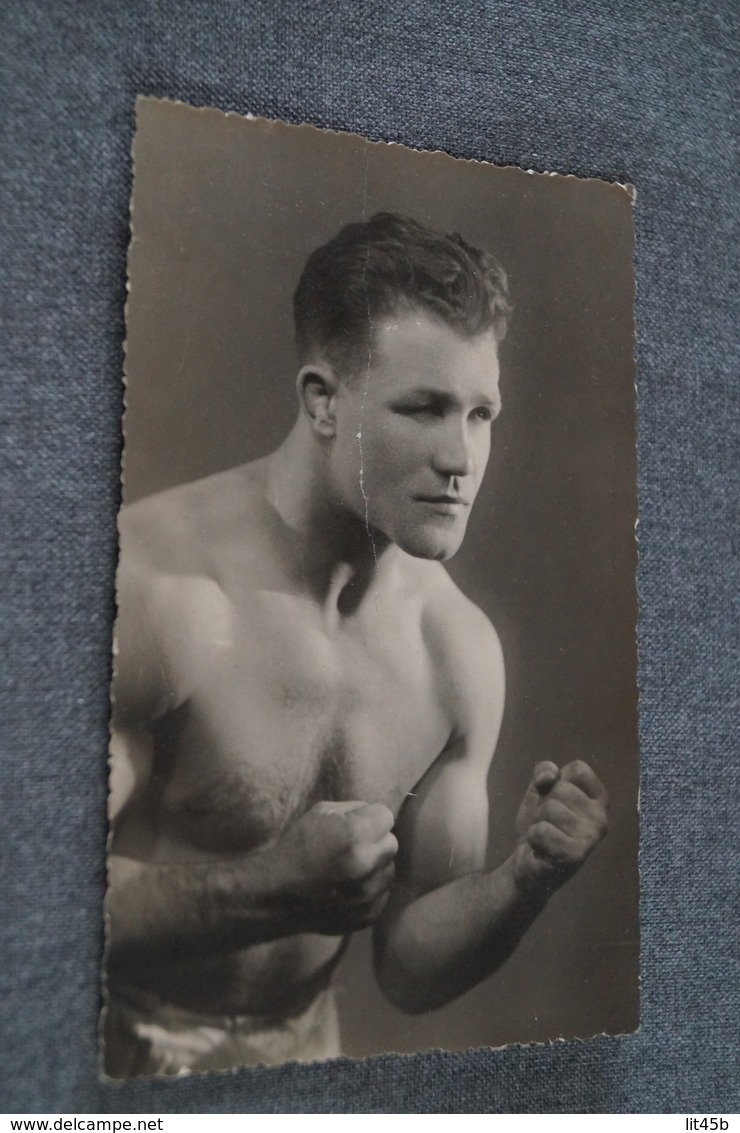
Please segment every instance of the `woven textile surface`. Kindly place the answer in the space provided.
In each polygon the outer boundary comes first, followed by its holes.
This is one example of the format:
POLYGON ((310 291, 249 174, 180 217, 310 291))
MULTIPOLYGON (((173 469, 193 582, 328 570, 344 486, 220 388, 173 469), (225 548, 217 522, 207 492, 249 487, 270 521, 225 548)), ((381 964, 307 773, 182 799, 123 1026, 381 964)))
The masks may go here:
POLYGON ((740 1099, 737 854, 738 769, 736 504, 738 489, 737 327, 738 323, 737 7, 734 3, 519 0, 380 3, 154 0, 31 0, 6 7, 3 41, 2 428, 2 771, 2 1050, 0 1106, 4 1111, 115 1112, 377 1112, 734 1111, 740 1099), (318 125, 492 162, 632 182, 637 186, 637 338, 640 482, 640 666, 642 771, 642 1028, 634 1036, 459 1054, 431 1053, 116 1086, 99 1082, 96 1047, 104 860, 107 732, 121 434, 123 317, 134 101, 137 92, 318 125))

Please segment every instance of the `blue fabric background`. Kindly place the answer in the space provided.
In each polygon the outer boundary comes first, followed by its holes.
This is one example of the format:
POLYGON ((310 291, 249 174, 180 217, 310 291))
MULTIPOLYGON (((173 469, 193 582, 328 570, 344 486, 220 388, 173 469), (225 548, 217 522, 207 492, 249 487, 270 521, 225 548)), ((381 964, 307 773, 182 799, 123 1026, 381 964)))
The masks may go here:
POLYGON ((4 326, 2 464, 4 658, 0 707, 3 749, 2 1038, 0 1105, 4 1110, 94 1112, 730 1111, 738 1107, 737 799, 738 775, 736 517, 740 415, 733 369, 738 310, 737 49, 740 18, 733 0, 580 3, 575 0, 410 0, 406 3, 269 0, 212 4, 195 0, 28 0, 5 8, 2 175, 6 189, 2 254, 4 326), (114 1087, 98 1082, 95 1035, 102 928, 108 698, 119 469, 124 283, 134 99, 139 92, 321 125, 495 162, 631 181, 636 184, 640 460, 643 962, 643 1023, 637 1036, 460 1055, 433 1053, 114 1087))

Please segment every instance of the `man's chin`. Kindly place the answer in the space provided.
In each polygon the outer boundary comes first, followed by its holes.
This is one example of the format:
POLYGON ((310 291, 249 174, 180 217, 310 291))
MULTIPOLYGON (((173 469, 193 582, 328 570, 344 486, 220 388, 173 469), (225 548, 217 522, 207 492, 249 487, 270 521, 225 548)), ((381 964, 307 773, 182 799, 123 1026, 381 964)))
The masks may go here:
POLYGON ((431 530, 427 530, 404 534, 403 538, 396 540, 398 546, 412 557, 438 561, 447 561, 455 555, 463 542, 464 532, 431 530))

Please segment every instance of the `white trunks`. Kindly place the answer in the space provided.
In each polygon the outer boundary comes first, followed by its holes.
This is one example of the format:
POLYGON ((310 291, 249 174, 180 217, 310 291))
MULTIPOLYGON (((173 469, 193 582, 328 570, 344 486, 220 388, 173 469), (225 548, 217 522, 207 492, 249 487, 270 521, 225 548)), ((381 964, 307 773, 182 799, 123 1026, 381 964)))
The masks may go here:
POLYGON ((162 1002, 157 996, 136 991, 110 995, 104 1018, 105 1072, 111 1078, 127 1078, 139 1075, 180 1075, 211 1070, 222 1070, 255 1064, 273 1065, 291 1061, 314 1061, 340 1056, 337 1012, 333 988, 321 992, 302 1014, 284 1019, 257 1015, 213 1016, 196 1013, 162 1002))

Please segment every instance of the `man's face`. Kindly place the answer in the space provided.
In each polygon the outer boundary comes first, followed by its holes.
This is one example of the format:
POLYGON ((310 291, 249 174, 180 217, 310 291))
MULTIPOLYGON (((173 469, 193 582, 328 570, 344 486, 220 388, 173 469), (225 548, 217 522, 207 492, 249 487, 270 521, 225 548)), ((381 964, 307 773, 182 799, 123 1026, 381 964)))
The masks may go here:
POLYGON ((498 352, 493 330, 467 339, 444 323, 420 311, 412 310, 384 318, 373 332, 368 369, 339 387, 336 402, 336 431, 332 455, 334 482, 344 504, 366 523, 413 556, 432 559, 449 559, 459 549, 489 456, 491 422, 500 410, 498 352))

